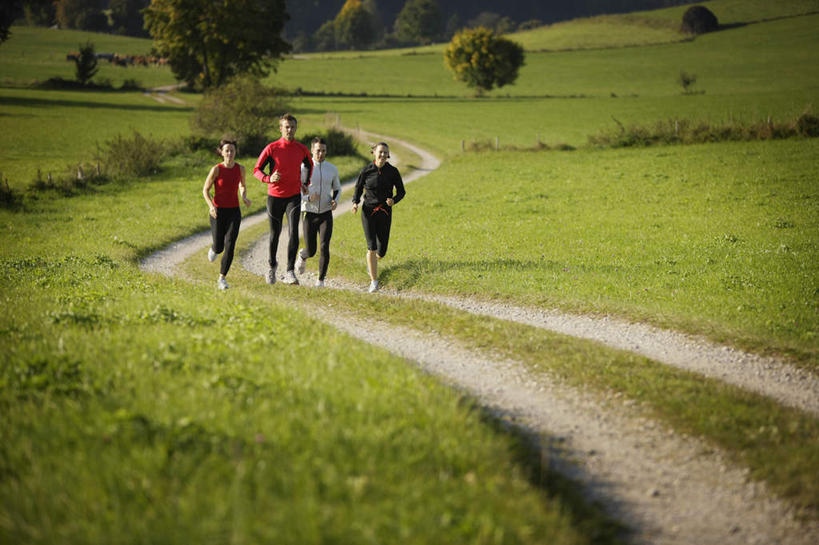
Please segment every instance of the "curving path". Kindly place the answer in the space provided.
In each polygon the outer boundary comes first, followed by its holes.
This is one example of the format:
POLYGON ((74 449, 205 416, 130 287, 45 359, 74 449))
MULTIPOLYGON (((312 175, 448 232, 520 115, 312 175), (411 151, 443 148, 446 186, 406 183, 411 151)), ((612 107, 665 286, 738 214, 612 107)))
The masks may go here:
MULTIPOLYGON (((787 504, 768 493, 764 485, 748 481, 746 470, 732 466, 720 452, 696 439, 676 434, 651 420, 630 404, 574 389, 549 378, 531 374, 520 364, 468 350, 450 340, 384 324, 361 323, 357 317, 321 308, 307 307, 303 310, 368 343, 384 347, 474 396, 499 416, 532 433, 551 438, 543 447, 543 457, 550 465, 581 483, 589 497, 601 502, 609 512, 634 530, 627 540, 632 543, 679 544, 729 544, 752 543, 811 544, 819 540, 819 522, 799 521, 787 504)), ((449 297, 399 294, 384 290, 376 296, 418 297, 443 303, 468 312, 529 324, 639 353, 663 364, 685 368, 759 393, 813 414, 819 414, 819 382, 814 376, 787 364, 716 345, 700 338, 613 319, 582 316, 449 297)), ((149 257, 141 264, 143 270, 175 275, 175 266, 210 245, 209 231, 184 239, 149 257)), ((239 261, 246 268, 262 277, 267 268, 267 238, 265 234, 239 261)), ((438 167, 438 161, 430 153, 391 137, 423 158, 421 168, 404 178, 407 183, 438 167)), ((331 278, 326 282, 329 288, 365 291, 364 287, 331 278)), ((243 219, 243 228, 266 219, 264 212, 243 219)), ((351 205, 342 203, 336 213, 345 213, 351 205)), ((293 289, 278 284, 270 289, 293 289)), ((379 135, 364 133, 368 138, 379 139, 379 135)), ((302 279, 313 280, 308 273, 302 279)))

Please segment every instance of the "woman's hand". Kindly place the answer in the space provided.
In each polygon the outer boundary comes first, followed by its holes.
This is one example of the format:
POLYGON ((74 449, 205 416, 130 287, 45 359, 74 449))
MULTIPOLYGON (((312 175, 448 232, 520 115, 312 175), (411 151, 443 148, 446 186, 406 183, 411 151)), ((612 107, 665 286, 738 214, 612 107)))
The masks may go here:
POLYGON ((215 219, 217 218, 217 212, 215 206, 211 205, 209 207, 209 215, 215 219))
POLYGON ((331 199, 331 210, 336 210, 337 204, 337 202, 336 201, 331 199))
POLYGON ((352 211, 354 214, 357 213, 358 207, 358 203, 353 203, 352 207, 352 211))
POLYGON ((392 198, 387 198, 386 201, 385 201, 388 206, 392 207, 394 204, 394 199, 392 198))
POLYGON ((246 196, 242 196, 243 201, 246 207, 250 207, 251 206, 251 202, 246 196))

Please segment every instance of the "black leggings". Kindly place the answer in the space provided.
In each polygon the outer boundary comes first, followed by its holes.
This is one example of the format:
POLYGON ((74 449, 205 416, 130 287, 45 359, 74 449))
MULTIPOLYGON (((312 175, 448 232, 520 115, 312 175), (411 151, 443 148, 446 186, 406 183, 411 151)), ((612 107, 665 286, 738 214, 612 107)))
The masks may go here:
POLYGON ((284 198, 267 196, 267 212, 270 226, 269 243, 269 266, 274 269, 277 265, 277 250, 282 227, 283 216, 287 215, 288 227, 288 265, 287 270, 293 270, 299 245, 299 238, 298 231, 300 215, 301 195, 297 194, 291 197, 284 198))
POLYGON ((330 257, 329 247, 333 229, 333 218, 332 211, 328 211, 320 214, 305 211, 303 227, 303 235, 306 247, 302 254, 302 258, 309 258, 315 256, 317 249, 317 234, 320 241, 319 274, 319 280, 324 280, 328 268, 330 257))
POLYGON ((377 251, 378 257, 384 257, 387 253, 391 224, 392 208, 385 204, 372 208, 363 204, 361 217, 368 250, 377 251))
POLYGON ((213 251, 218 254, 223 253, 221 261, 220 272, 223 276, 227 274, 231 266, 234 255, 235 244, 240 230, 241 218, 240 208, 222 208, 216 207, 217 217, 209 216, 210 220, 213 241, 212 246, 213 251))

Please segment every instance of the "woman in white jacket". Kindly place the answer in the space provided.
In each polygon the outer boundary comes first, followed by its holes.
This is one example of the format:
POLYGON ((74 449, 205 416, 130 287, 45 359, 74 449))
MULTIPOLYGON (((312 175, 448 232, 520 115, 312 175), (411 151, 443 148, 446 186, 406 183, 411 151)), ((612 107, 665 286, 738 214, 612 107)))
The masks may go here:
POLYGON ((326 141, 317 136, 312 142, 311 151, 314 164, 307 194, 303 195, 301 209, 304 215, 302 223, 305 246, 298 253, 296 264, 296 269, 299 274, 303 274, 306 267, 306 260, 315 255, 318 249, 319 253, 319 276, 315 286, 323 288, 330 258, 329 246, 333 228, 333 217, 332 213, 336 208, 341 186, 337 168, 325 160, 327 151, 326 141), (320 243, 318 247, 317 238, 320 243))

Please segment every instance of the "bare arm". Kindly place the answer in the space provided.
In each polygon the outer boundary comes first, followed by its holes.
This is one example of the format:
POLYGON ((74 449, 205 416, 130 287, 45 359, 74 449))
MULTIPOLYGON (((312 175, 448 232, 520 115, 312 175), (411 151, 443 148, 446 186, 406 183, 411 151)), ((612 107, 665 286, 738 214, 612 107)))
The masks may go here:
POLYGON ((203 196, 207 204, 209 209, 209 213, 211 217, 216 218, 216 210, 213 202, 210 196, 210 191, 214 184, 217 175, 218 169, 218 165, 212 168, 206 178, 203 188, 203 196))
POLYGON ((246 206, 249 207, 251 206, 251 201, 247 197, 246 175, 246 171, 244 165, 239 165, 241 174, 240 177, 239 185, 241 197, 246 206))

